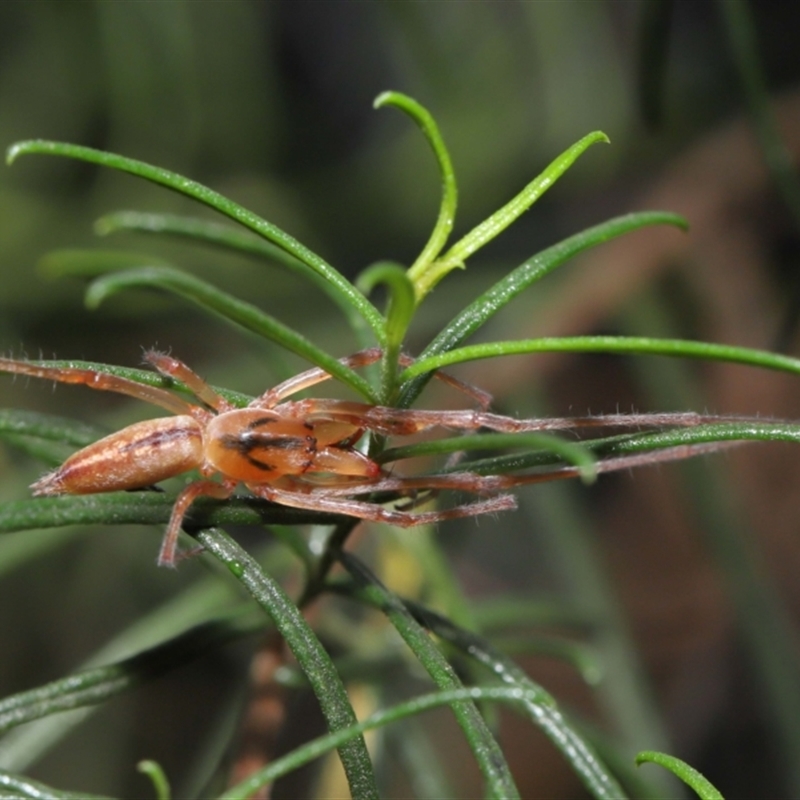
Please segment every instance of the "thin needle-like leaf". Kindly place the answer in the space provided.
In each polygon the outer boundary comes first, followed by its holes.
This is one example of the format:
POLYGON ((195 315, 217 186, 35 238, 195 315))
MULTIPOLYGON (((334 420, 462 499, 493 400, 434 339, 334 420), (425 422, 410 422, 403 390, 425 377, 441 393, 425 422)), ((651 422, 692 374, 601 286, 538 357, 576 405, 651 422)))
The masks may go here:
MULTIPOLYGON (((78 496, 70 495, 7 502, 0 506, 0 534, 73 525, 126 525, 130 524, 151 525, 166 525, 170 517, 175 498, 165 493, 119 493, 78 496)), ((270 525, 335 524, 342 517, 290 508, 250 497, 230 498, 223 503, 201 499, 194 503, 185 523, 185 527, 203 527, 217 525, 270 525)))
POLYGON ((533 180, 516 196, 504 206, 454 244, 447 252, 430 265, 415 282, 418 301, 422 299, 438 282, 454 269, 463 268, 467 259, 478 250, 501 233, 529 208, 574 162, 591 144, 601 141, 609 141, 603 132, 598 131, 587 135, 551 162, 542 173, 533 180))
POLYGON ((736 346, 689 340, 615 336, 579 336, 495 342, 457 348, 437 355, 418 359, 402 373, 400 380, 404 382, 431 371, 464 362, 501 356, 541 353, 572 352, 585 352, 634 355, 650 355, 723 361, 800 374, 800 359, 785 356, 771 352, 736 346))
POLYGON ((438 217, 430 238, 418 257, 408 271, 408 278, 417 289, 416 295, 419 300, 424 294, 424 287, 428 281, 426 274, 446 243, 454 224, 457 202, 457 186, 454 172, 449 154, 436 122, 428 111, 412 98, 397 92, 383 92, 374 102, 376 108, 391 105, 405 112, 415 121, 431 145, 439 167, 442 183, 442 195, 438 217))
POLYGON ((415 309, 414 287, 407 275, 406 271, 396 264, 388 262, 380 262, 373 265, 363 272, 358 280, 358 286, 368 294, 379 283, 385 284, 389 293, 386 316, 386 345, 382 356, 381 385, 380 396, 382 404, 388 405, 392 402, 395 391, 397 371, 401 346, 415 309))
POLYGON ((146 267, 138 269, 110 273, 94 281, 87 291, 86 302, 90 307, 96 307, 110 295, 131 287, 146 287, 167 290, 218 314, 223 318, 275 342, 319 366, 369 400, 375 401, 375 394, 370 384, 357 373, 292 329, 254 306, 222 291, 216 287, 180 270, 164 267, 146 267))
POLYGON ((698 771, 683 761, 673 756, 654 751, 642 751, 636 757, 636 764, 651 763, 660 765, 674 774, 695 791, 701 800, 724 800, 723 795, 698 771))
POLYGON ((320 274, 340 292, 341 296, 354 306, 369 324, 379 342, 383 343, 383 319, 375 307, 348 281, 326 261, 276 226, 206 186, 175 173, 137 160, 79 145, 43 140, 29 140, 16 143, 7 149, 6 162, 11 165, 21 154, 41 154, 74 158, 128 173, 160 185, 191 198, 210 207, 253 231, 260 236, 278 246, 320 274))
POLYGON ((193 217, 171 214, 134 211, 120 211, 100 217, 95 223, 95 232, 103 236, 120 231, 126 231, 173 236, 274 262, 312 282, 338 305, 355 331, 366 330, 364 318, 347 296, 342 293, 337 285, 299 259, 267 240, 228 226, 193 217))
MULTIPOLYGON (((425 349, 420 358, 427 358, 452 350, 473 334, 495 314, 531 285, 551 272, 582 251, 645 226, 665 224, 685 228, 687 223, 681 216, 665 212, 641 212, 614 218, 566 239, 532 257, 495 284, 453 318, 425 349)), ((412 404, 427 383, 429 376, 420 376, 405 386, 399 404, 402 408, 412 404)))
MULTIPOLYGON (((455 672, 418 623, 411 615, 399 599, 388 591, 363 563, 347 552, 339 553, 340 563, 352 576, 364 598, 383 611, 441 691, 463 688, 461 682, 455 672)), ((519 794, 501 749, 473 702, 463 701, 452 706, 453 712, 467 739, 483 775, 488 796, 492 798, 518 798, 519 794)))
POLYGON ((115 800, 105 795, 98 795, 85 792, 75 792, 59 790, 37 781, 31 779, 26 776, 19 775, 0 769, 0 788, 10 792, 1 796, 8 799, 19 798, 30 798, 34 800, 115 800))
POLYGON ((463 653, 476 660, 503 682, 526 692, 522 706, 533 722, 539 726, 570 764, 589 792, 598 800, 623 800, 626 796, 619 784, 590 744, 560 710, 549 693, 532 681, 522 669, 483 638, 469 631, 460 628, 444 617, 416 603, 407 601, 406 606, 420 623, 463 653))
POLYGON ((516 196, 504 206, 454 244, 439 260, 441 267, 462 265, 474 253, 498 235, 529 209, 536 200, 555 183, 588 147, 597 142, 609 142, 608 138, 602 131, 595 131, 585 136, 557 157, 532 181, 516 196))

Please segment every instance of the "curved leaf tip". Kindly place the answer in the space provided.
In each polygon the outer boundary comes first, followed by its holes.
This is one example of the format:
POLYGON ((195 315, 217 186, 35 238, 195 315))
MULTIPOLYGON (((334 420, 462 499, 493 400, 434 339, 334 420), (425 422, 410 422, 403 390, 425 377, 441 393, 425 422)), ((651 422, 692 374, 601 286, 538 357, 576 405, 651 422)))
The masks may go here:
POLYGON ((373 104, 373 108, 377 109, 381 107, 387 103, 391 103, 394 96, 396 96, 397 92, 390 90, 382 92, 374 99, 373 104))
POLYGON ((24 140, 26 141, 17 142, 9 146, 6 151, 6 164, 11 165, 15 160, 19 154, 24 152, 26 146, 29 142, 29 140, 24 140))
POLYGON ((701 800, 724 800, 723 796, 715 786, 697 770, 679 758, 657 751, 641 751, 635 758, 636 765, 640 766, 644 763, 654 763, 668 770, 678 777, 696 793, 701 800))
POLYGON ((147 776, 151 781, 156 794, 157 800, 171 800, 171 791, 169 782, 165 773, 161 765, 152 760, 142 760, 137 765, 137 771, 147 776))
POLYGON ((6 164, 11 165, 19 155, 31 153, 50 154, 57 154, 59 148, 69 147, 78 148, 88 151, 93 149, 76 145, 71 145, 44 139, 31 139, 17 142, 11 145, 6 152, 6 164))

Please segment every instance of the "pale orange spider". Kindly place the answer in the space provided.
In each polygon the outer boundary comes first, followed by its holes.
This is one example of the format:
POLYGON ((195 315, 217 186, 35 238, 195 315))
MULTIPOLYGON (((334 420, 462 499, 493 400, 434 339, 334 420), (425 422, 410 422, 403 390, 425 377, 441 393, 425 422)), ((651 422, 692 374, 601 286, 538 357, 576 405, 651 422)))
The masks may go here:
MULTIPOLYGON (((589 425, 695 425, 706 419, 695 414, 627 415, 565 419, 517 420, 485 411, 490 396, 443 375, 438 376, 475 397, 484 407, 480 410, 407 410, 333 399, 286 400, 289 396, 330 378, 322 368, 310 369, 274 387, 241 409, 228 402, 186 365, 165 353, 147 352, 144 360, 165 376, 182 381, 203 405, 193 404, 164 389, 146 386, 128 379, 86 368, 45 366, 0 357, 0 370, 129 395, 169 410, 174 416, 135 423, 78 451, 55 470, 32 484, 33 495, 87 494, 143 488, 197 468, 203 477, 185 487, 177 496, 158 557, 159 565, 174 566, 179 556, 177 541, 183 519, 192 503, 201 495, 226 500, 241 482, 256 496, 282 505, 408 527, 514 508, 515 497, 496 492, 518 484, 578 475, 577 467, 564 466, 542 475, 479 475, 468 471, 421 477, 390 477, 379 464, 354 448, 365 431, 386 436, 408 436, 437 426, 461 431, 485 428, 506 433, 563 429, 589 425), (455 489, 491 496, 449 509, 414 513, 352 497, 380 492, 409 493, 455 489)), ((371 349, 341 360, 349 367, 371 364, 381 358, 381 350, 371 349)), ((643 463, 642 455, 613 459, 614 469, 643 463)), ((665 453, 647 457, 647 462, 675 457, 665 453)))

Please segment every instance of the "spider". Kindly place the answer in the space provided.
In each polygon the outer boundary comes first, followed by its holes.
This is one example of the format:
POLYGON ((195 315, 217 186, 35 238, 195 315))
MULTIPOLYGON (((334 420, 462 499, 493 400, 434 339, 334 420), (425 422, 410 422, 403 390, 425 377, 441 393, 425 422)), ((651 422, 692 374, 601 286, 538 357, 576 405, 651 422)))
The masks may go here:
MULTIPOLYGON (((177 544, 182 522, 194 500, 203 496, 222 500, 230 497, 240 482, 256 496, 286 506, 353 517, 406 527, 515 508, 515 497, 498 491, 518 484, 578 475, 577 467, 560 467, 545 474, 484 476, 465 471, 418 477, 394 477, 354 446, 366 431, 383 436, 407 436, 436 427, 462 431, 483 428, 506 433, 563 429, 586 425, 677 424, 694 426, 705 419, 695 414, 647 415, 521 420, 487 412, 490 396, 439 372, 436 376, 474 397, 482 408, 474 410, 406 410, 336 399, 286 399, 331 377, 322 368, 309 369, 266 391, 244 408, 235 407, 182 362, 165 353, 148 350, 143 359, 163 375, 182 382, 200 402, 194 404, 162 388, 151 387, 94 369, 46 366, 0 357, 0 370, 133 396, 169 411, 174 415, 135 423, 80 450, 31 486, 34 496, 86 494, 143 488, 196 469, 202 477, 186 486, 176 498, 158 556, 158 565, 174 567, 182 555, 177 544), (409 495, 452 488, 488 497, 447 509, 412 513, 419 500, 408 501, 402 510, 355 497, 387 492, 409 495)), ((350 368, 377 362, 383 352, 372 348, 341 360, 350 368)), ((641 456, 614 459, 615 468, 634 465, 641 456)), ((413 359, 403 356, 405 366, 413 359)))

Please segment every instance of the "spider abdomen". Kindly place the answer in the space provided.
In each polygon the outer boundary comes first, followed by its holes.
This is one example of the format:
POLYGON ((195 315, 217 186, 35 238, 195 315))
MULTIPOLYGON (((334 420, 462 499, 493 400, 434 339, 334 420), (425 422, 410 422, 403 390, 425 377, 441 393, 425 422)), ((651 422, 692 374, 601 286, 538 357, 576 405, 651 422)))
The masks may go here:
POLYGON ((95 442, 72 455, 56 470, 44 476, 32 485, 33 495, 88 494, 140 488, 151 485, 201 466, 203 458, 203 431, 199 422, 187 414, 172 417, 152 419, 136 423, 95 442))

